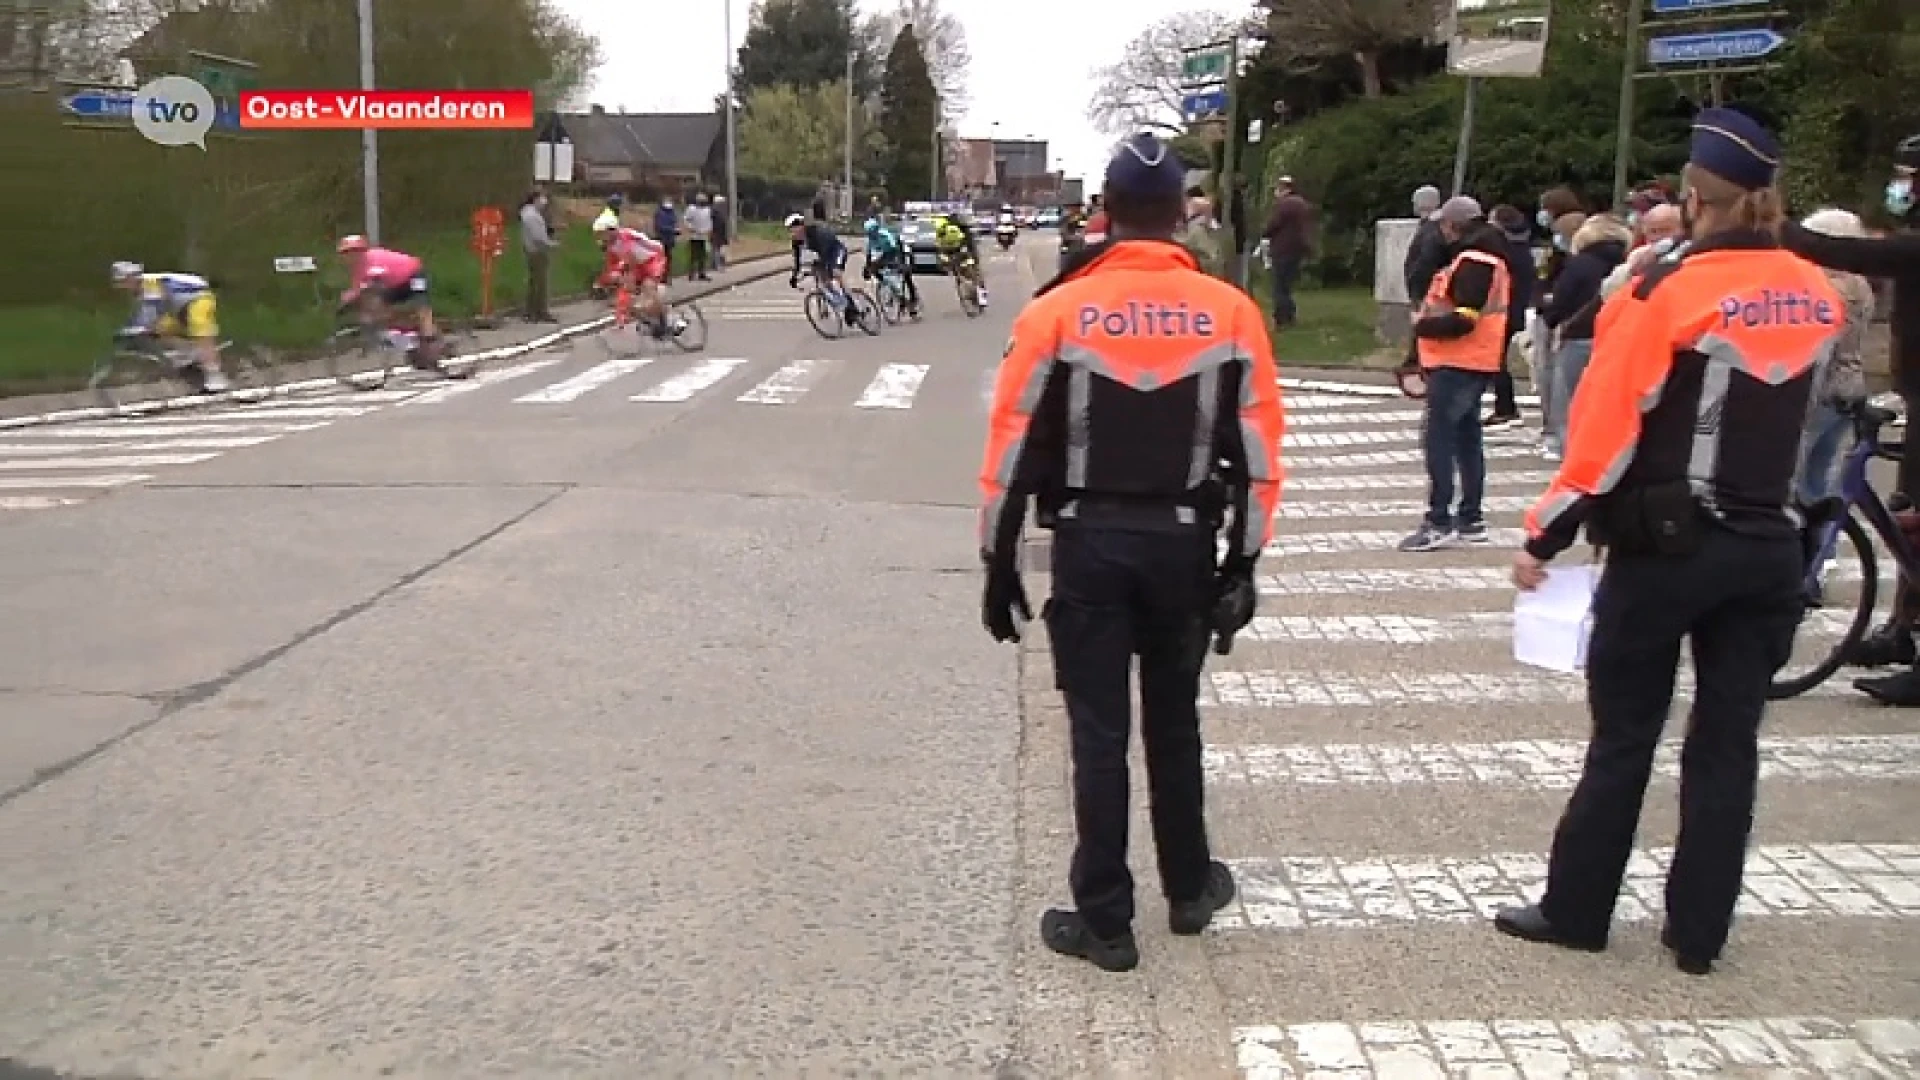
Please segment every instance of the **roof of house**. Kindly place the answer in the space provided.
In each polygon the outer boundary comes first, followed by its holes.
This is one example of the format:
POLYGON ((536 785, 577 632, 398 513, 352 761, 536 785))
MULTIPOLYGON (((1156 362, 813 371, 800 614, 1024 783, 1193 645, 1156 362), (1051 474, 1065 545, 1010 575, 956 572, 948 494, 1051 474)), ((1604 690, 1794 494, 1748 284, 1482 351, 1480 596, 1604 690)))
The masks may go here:
POLYGON ((601 164, 622 163, 660 167, 698 168, 707 162, 725 121, 719 113, 670 114, 632 114, 595 111, 590 113, 563 115, 562 121, 575 147, 576 155, 585 163, 601 164))

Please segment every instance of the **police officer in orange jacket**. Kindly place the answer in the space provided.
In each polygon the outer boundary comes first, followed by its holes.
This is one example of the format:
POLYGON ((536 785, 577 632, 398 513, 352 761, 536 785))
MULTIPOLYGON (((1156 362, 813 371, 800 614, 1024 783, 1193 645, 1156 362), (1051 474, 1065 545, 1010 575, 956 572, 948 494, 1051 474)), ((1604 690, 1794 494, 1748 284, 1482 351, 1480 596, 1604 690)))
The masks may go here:
POLYGON ((1128 869, 1130 678, 1133 656, 1139 656, 1142 735, 1148 766, 1154 839, 1173 933, 1198 934, 1234 894, 1228 867, 1211 859, 1204 819, 1197 695, 1210 631, 1221 651, 1252 616, 1254 565, 1269 536, 1282 478, 1278 450, 1284 425, 1275 366, 1261 311, 1246 294, 1200 271, 1191 255, 1172 239, 1183 218, 1184 166, 1170 148, 1149 134, 1122 143, 1106 171, 1104 194, 1111 236, 1044 286, 1019 317, 998 373, 982 476, 981 547, 987 574, 982 620, 997 641, 1017 640, 1029 607, 1015 562, 1029 496, 1052 529, 1052 595, 1043 612, 1071 728, 1077 844, 1069 874, 1075 909, 1046 911, 1040 929, 1046 946, 1116 972, 1136 966, 1134 883, 1128 869), (1228 553, 1216 567, 1216 536, 1224 528, 1228 553))
POLYGON ((1495 925, 1512 936, 1596 953, 1605 948, 1659 739, 1669 711, 1683 638, 1689 640, 1698 684, 1681 755, 1680 832, 1666 885, 1663 942, 1683 972, 1706 974, 1726 943, 1741 882, 1756 793, 1758 737, 1771 678, 1788 657, 1801 613, 1802 554, 1792 484, 1817 367, 1829 358, 1844 323, 1843 303, 1820 270, 1778 246, 1781 202, 1773 186, 1780 148, 1761 126, 1740 112, 1715 107, 1695 119, 1683 206, 1693 243, 1683 254, 1666 256, 1606 302, 1598 318, 1593 356, 1570 407, 1568 439, 1557 476, 1525 519, 1529 537, 1512 570, 1519 589, 1538 587, 1548 561, 1572 545, 1582 524, 1608 557, 1594 600, 1587 673, 1592 735, 1581 779, 1555 832, 1545 893, 1537 905, 1501 910, 1495 925))

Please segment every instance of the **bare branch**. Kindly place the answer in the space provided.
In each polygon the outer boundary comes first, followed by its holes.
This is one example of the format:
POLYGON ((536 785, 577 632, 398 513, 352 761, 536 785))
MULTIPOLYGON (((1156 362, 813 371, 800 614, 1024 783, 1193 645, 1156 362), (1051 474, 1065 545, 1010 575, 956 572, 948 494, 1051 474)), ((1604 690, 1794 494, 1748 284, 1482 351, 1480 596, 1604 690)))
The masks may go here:
POLYGON ((1127 44, 1118 62, 1095 69, 1096 88, 1089 102, 1087 115, 1102 131, 1117 135, 1142 128, 1176 132, 1184 130, 1181 113, 1183 49, 1219 39, 1229 31, 1237 20, 1215 11, 1194 11, 1172 15, 1148 27, 1127 44))

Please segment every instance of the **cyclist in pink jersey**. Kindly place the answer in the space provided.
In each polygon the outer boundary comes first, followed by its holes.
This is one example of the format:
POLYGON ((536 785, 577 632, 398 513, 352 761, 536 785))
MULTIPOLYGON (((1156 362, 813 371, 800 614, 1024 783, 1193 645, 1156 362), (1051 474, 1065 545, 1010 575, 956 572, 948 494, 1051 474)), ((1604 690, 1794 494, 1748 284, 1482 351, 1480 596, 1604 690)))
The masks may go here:
POLYGON ((414 256, 386 248, 370 246, 364 237, 350 234, 339 242, 337 250, 347 260, 350 277, 350 286, 342 295, 342 310, 354 304, 366 293, 376 304, 375 318, 388 309, 410 309, 417 312, 419 331, 423 344, 434 342, 438 336, 428 298, 428 284, 423 261, 414 256))

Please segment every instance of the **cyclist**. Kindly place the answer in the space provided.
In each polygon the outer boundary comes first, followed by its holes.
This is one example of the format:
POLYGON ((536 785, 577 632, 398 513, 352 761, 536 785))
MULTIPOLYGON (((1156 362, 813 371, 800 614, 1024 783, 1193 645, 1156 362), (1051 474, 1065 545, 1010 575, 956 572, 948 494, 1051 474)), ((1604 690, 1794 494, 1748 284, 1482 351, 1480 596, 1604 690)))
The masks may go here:
POLYGON ((650 324, 654 338, 664 338, 683 328, 676 325, 669 330, 660 289, 665 280, 668 258, 666 247, 639 230, 617 226, 609 227, 597 220, 593 227, 606 255, 609 274, 623 277, 628 287, 616 296, 616 313, 622 321, 629 315, 634 292, 638 293, 643 314, 650 324))
POLYGON ((963 215, 957 212, 935 218, 935 240, 950 273, 957 275, 963 272, 962 253, 966 255, 971 264, 969 275, 975 286, 981 308, 985 309, 988 304, 987 290, 982 276, 979 272, 979 261, 974 236, 963 215))
POLYGON ((864 223, 866 245, 863 278, 875 278, 881 270, 893 269, 901 275, 909 311, 917 315, 921 305, 905 250, 897 234, 884 220, 877 207, 864 223))
POLYGON ((836 306, 843 306, 849 321, 858 324, 861 314, 856 306, 849 304, 842 275, 848 260, 848 250, 829 225, 821 221, 809 221, 797 212, 784 219, 793 244, 793 267, 789 282, 790 287, 797 287, 802 268, 803 253, 810 251, 817 257, 814 272, 823 285, 831 282, 837 295, 836 306))
POLYGON ((229 388, 220 366, 215 296, 208 282, 199 276, 172 272, 148 273, 137 263, 121 261, 111 265, 111 279, 115 286, 137 294, 130 324, 121 332, 153 335, 164 345, 183 340, 190 342, 194 356, 204 375, 203 390, 212 394, 229 388))
POLYGON ((342 295, 341 312, 369 297, 367 318, 380 322, 392 309, 411 310, 417 314, 419 343, 418 366, 437 366, 439 336, 428 300, 428 283, 422 259, 397 250, 370 246, 365 237, 356 234, 344 237, 338 242, 337 251, 348 263, 351 284, 342 295))

